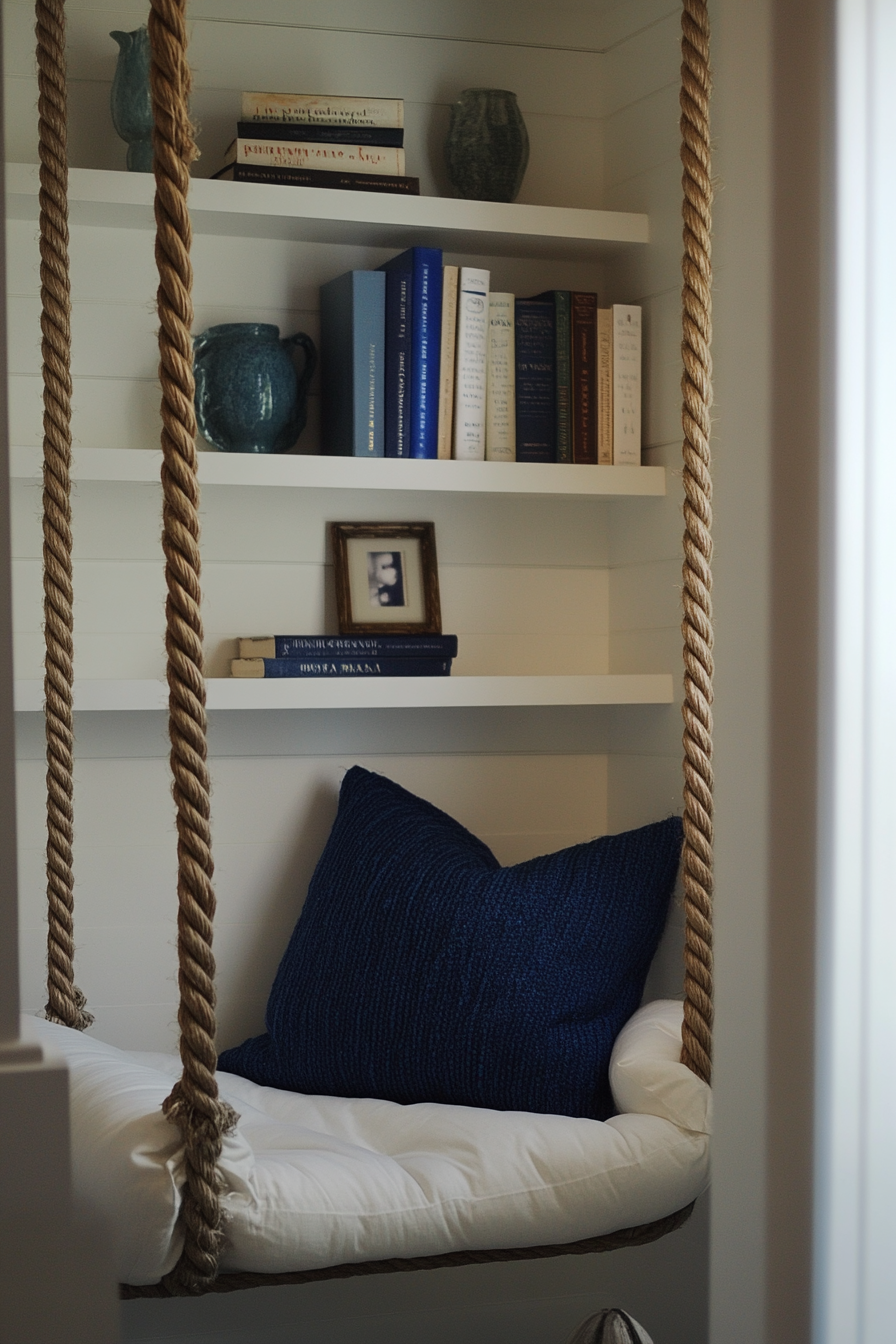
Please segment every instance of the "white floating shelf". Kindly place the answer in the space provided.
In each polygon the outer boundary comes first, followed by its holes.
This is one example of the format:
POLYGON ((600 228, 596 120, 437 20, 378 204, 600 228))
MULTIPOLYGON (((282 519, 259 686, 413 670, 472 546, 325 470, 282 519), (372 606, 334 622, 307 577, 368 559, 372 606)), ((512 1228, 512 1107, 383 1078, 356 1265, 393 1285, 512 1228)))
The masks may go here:
MULTIPOLYGON (((190 185, 190 207, 194 231, 205 234, 361 245, 400 250, 415 244, 437 245, 452 253, 590 260, 624 245, 643 244, 649 240, 648 216, 641 214, 325 189, 214 181, 196 178, 190 185)), ((73 224, 154 230, 154 179, 149 174, 83 169, 69 169, 69 220, 73 224)), ((11 218, 37 219, 38 166, 12 163, 6 166, 6 209, 11 218)))
MULTIPOLYGON (((544 463, 512 463, 378 459, 370 460, 345 457, 235 454, 204 452, 199 454, 199 477, 203 486, 217 486, 425 491, 606 497, 623 496, 663 496, 666 491, 666 473, 663 467, 597 466, 544 463)), ((73 453, 73 480, 159 483, 161 452, 153 450, 76 449, 73 453)), ((12 447, 10 460, 12 478, 40 480, 42 473, 42 450, 29 447, 12 447)))
MULTIPOLYGON (((670 704, 673 699, 673 677, 669 674, 625 675, 529 676, 459 676, 428 678, 379 678, 246 680, 226 678, 207 680, 208 710, 400 708, 587 705, 670 704)), ((75 711, 131 711, 166 710, 169 691, 165 682, 154 680, 75 680, 75 711)), ((43 710, 43 681, 21 680, 15 682, 15 708, 19 713, 43 710)))

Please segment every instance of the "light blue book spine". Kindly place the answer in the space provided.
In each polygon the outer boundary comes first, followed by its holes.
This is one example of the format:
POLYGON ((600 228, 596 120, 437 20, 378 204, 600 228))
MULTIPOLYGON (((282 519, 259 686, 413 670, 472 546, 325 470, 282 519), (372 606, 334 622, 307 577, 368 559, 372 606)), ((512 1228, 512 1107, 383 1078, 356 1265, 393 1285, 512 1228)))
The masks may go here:
POLYGON ((385 275, 377 271, 350 271, 321 287, 321 352, 323 411, 323 443, 326 453, 370 458, 384 456, 385 275))

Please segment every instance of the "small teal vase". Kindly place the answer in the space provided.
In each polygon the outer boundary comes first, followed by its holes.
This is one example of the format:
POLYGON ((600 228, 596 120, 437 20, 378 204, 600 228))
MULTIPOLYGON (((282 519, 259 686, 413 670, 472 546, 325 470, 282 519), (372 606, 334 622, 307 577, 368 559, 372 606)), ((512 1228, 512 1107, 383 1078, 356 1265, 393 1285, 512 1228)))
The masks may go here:
POLYGON ((460 198, 512 203, 520 192, 529 158, 528 133, 514 93, 500 89, 474 88, 462 91, 459 101, 450 107, 450 127, 445 146, 446 165, 450 182, 460 198))
POLYGON ((119 54, 111 91, 111 112, 113 124, 118 135, 128 143, 127 167, 130 172, 153 172, 152 134, 153 120, 150 81, 150 45, 147 27, 143 26, 131 32, 114 31, 109 34, 119 45, 119 54))
POLYGON ((279 330, 274 324, 235 323, 213 326, 194 338, 195 401, 198 427, 205 438, 221 451, 266 454, 286 452, 296 443, 307 421, 307 391, 317 363, 317 351, 311 338, 302 332, 280 339, 279 330), (290 350, 301 347, 305 357, 301 374, 297 374, 290 350))

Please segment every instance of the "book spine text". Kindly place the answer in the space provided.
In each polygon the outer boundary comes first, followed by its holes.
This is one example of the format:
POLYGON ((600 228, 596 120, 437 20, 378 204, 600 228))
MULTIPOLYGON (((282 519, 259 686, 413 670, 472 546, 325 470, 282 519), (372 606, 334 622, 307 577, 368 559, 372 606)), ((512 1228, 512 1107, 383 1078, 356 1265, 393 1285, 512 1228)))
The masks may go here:
POLYGON ((437 457, 442 460, 450 459, 452 454, 457 322, 458 286, 458 266, 446 265, 443 269, 442 317, 440 359, 439 406, 437 446, 437 457))
POLYGON ((594 465, 597 461, 597 423, 598 413, 596 351, 597 339, 597 294, 584 292, 573 292, 570 297, 571 311, 572 416, 573 426, 573 462, 594 465))
POLYGON ((338 97, 260 92, 243 92, 241 98, 241 118, 245 121, 277 121, 401 128, 403 124, 403 100, 354 97, 338 97))
POLYGON ((405 151, 401 149, 356 144, 333 144, 295 141, 269 140, 259 137, 250 139, 236 139, 234 152, 235 162, 283 167, 316 169, 320 171, 342 171, 391 176, 400 176, 405 174, 405 151))
POLYGON ((602 465, 613 465, 613 309, 598 309, 597 329, 598 333, 597 362, 598 376, 598 463, 602 465))
POLYGON ((573 461, 572 391, 571 358, 571 303, 569 290, 554 291, 556 334, 556 394, 557 438, 556 461, 568 463, 573 461))
POLYGON ((319 659, 293 658, 261 658, 235 659, 231 661, 231 675, 240 678, 302 678, 309 679, 400 676, 449 676, 451 669, 451 658, 426 657, 370 658, 366 657, 336 658, 319 659))
POLYGON ((555 321, 555 307, 552 301, 517 299, 515 306, 516 401, 516 460, 526 462, 550 462, 556 460, 555 358, 556 354, 555 321))
POLYGON ((488 300, 490 272, 476 268, 462 267, 459 272, 458 291, 457 335, 453 457, 459 460, 482 460, 485 454, 486 395, 488 328, 488 300))
POLYGON ((488 298, 488 343, 486 421, 486 460, 514 462, 516 453, 515 368, 514 332, 515 324, 515 295, 507 293, 490 292, 488 298))
POLYGON ((613 305, 613 462, 618 465, 641 465, 641 310, 640 306, 613 305))

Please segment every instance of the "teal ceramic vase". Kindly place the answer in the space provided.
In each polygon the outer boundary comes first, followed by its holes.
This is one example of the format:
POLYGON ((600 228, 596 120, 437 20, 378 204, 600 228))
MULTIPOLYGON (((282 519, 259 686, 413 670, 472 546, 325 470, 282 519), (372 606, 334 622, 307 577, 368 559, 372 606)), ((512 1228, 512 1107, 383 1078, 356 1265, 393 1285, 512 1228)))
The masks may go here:
POLYGON ((454 189, 461 198, 505 202, 513 202, 519 193, 529 159, 529 142, 527 130, 514 93, 498 89, 474 88, 463 91, 458 102, 450 107, 450 126, 445 148, 445 155, 449 179, 454 189))
POLYGON ((270 324, 237 323, 214 326, 194 338, 195 402, 198 426, 204 437, 221 451, 266 454, 286 452, 296 443, 307 420, 307 391, 317 363, 317 351, 311 338, 302 332, 281 339, 277 327, 270 324), (302 372, 298 374, 290 351, 300 347, 304 353, 302 372))
POLYGON ((152 136, 153 122, 150 81, 150 45, 147 27, 143 26, 131 32, 114 31, 109 34, 119 45, 119 54, 111 91, 111 114, 116 133, 128 143, 127 166, 129 171, 152 172, 153 166, 152 136))

